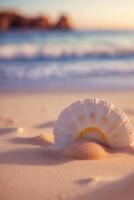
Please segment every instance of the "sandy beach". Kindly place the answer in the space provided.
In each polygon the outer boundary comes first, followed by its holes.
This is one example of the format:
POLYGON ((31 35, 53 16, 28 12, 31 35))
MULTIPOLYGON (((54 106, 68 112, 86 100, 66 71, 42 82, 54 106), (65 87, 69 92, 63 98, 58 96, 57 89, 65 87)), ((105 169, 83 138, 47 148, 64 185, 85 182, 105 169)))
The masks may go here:
POLYGON ((134 123, 134 93, 130 91, 125 92, 101 92, 55 93, 43 93, 23 94, 1 94, 0 99, 0 200, 24 200, 28 199, 37 200, 52 200, 56 199, 61 200, 71 200, 88 199, 96 200, 115 199, 129 200, 134 199, 134 192, 133 188, 134 182, 134 156, 133 151, 130 153, 115 153, 110 157, 100 160, 75 160, 66 158, 62 158, 55 154, 47 153, 46 148, 51 144, 49 136, 53 131, 53 125, 58 115, 64 107, 76 100, 91 96, 104 98, 111 101, 126 112, 133 125, 134 123), (26 130, 23 135, 18 131, 18 128, 24 128, 26 130), (38 137, 43 133, 47 133, 46 139, 38 137))
POLYGON ((5 0, 0 3, 0 200, 134 200, 134 10, 134 1, 109 1, 105 0, 99 1, 86 0, 72 1, 58 0, 54 1, 46 0, 31 1, 23 0, 5 0))

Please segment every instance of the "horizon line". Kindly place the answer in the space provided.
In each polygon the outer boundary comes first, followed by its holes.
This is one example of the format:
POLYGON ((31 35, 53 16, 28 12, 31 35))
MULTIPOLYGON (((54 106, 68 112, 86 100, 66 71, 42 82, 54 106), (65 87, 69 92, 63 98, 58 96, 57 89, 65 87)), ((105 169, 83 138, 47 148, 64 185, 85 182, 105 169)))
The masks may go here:
POLYGON ((72 15, 71 15, 66 12, 59 12, 56 17, 51 17, 51 15, 50 15, 46 12, 39 11, 32 13, 19 8, 18 9, 14 8, 7 8, 1 7, 0 10, 0 12, 15 12, 20 14, 21 15, 25 14, 29 17, 32 16, 30 17, 37 16, 46 16, 51 19, 56 18, 56 20, 62 15, 66 15, 68 17, 72 24, 72 26, 74 29, 75 30, 99 30, 101 31, 106 30, 115 31, 113 30, 122 31, 124 30, 129 31, 134 31, 134 26, 133 26, 129 24, 128 25, 126 24, 119 24, 119 25, 117 24, 113 25, 115 24, 110 25, 103 23, 102 25, 101 21, 98 25, 98 23, 90 25, 91 24, 87 24, 81 25, 82 22, 78 24, 74 19, 72 15))

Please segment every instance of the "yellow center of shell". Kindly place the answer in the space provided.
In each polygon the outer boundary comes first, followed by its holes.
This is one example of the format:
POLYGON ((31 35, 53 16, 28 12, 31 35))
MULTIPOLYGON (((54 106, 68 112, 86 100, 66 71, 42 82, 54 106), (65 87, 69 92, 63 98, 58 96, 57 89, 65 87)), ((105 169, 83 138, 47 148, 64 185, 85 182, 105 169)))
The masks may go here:
POLYGON ((99 135, 102 140, 103 141, 107 141, 108 140, 106 135, 101 129, 94 127, 88 127, 86 128, 80 132, 77 138, 78 140, 84 137, 85 135, 90 134, 94 134, 95 133, 99 135))

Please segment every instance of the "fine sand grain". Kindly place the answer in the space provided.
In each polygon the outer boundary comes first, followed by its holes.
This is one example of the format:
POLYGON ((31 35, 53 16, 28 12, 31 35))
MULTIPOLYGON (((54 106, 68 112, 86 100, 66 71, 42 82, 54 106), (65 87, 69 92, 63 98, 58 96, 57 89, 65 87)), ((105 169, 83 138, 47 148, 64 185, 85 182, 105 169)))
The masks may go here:
POLYGON ((90 92, 88 93, 78 93, 34 94, 7 94, 1 95, 0 102, 0 200, 24 200, 28 199, 37 200, 65 200, 63 199, 72 200, 86 199, 99 200, 112 199, 130 200, 134 200, 134 191, 133 187, 134 183, 134 149, 126 149, 120 152, 112 153, 106 159, 92 160, 75 160, 71 158, 66 158, 57 155, 57 152, 48 151, 48 147, 52 145, 53 139, 51 134, 54 123, 58 115, 62 110, 66 106, 78 99, 92 96, 105 98, 111 101, 125 111, 128 115, 133 125, 134 125, 133 105, 134 99, 134 92, 90 92))

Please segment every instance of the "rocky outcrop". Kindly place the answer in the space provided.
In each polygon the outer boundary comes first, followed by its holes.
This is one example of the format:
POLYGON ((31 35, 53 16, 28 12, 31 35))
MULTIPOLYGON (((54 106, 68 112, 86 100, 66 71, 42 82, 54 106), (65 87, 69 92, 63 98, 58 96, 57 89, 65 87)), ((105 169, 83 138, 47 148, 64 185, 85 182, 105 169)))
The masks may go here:
POLYGON ((45 29, 43 28, 47 29, 51 29, 52 25, 52 24, 49 19, 48 17, 41 16, 33 19, 31 19, 30 26, 31 28, 38 29, 45 29))
POLYGON ((34 29, 51 30, 71 30, 72 28, 71 24, 68 17, 64 15, 62 15, 56 23, 52 23, 50 20, 47 16, 41 16, 34 18, 25 17, 24 15, 21 15, 15 12, 5 11, 4 12, 0 12, 0 31, 3 31, 15 29, 34 29))
POLYGON ((11 28, 11 23, 14 17, 14 13, 10 12, 0 12, 0 30, 7 30, 11 28))
POLYGON ((72 28, 70 21, 68 17, 64 15, 62 15, 54 26, 54 29, 63 30, 71 30, 72 28))
POLYGON ((30 21, 31 20, 22 16, 16 15, 15 15, 13 19, 12 21, 11 19, 11 26, 9 27, 17 29, 18 28, 24 29, 29 27, 30 21))

